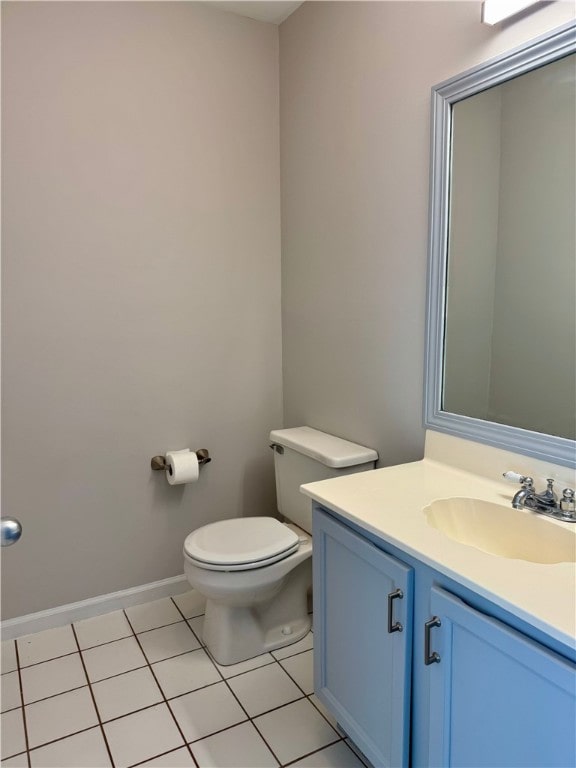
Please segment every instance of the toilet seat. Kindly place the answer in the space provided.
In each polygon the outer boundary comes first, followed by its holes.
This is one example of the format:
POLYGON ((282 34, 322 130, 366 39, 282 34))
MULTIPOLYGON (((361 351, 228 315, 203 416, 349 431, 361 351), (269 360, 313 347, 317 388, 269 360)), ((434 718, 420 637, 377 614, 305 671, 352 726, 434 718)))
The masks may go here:
POLYGON ((299 548, 299 536, 290 528, 271 517, 251 517, 221 521, 204 526, 189 534, 184 543, 184 553, 199 567, 209 570, 232 571, 260 568, 286 558, 299 548))

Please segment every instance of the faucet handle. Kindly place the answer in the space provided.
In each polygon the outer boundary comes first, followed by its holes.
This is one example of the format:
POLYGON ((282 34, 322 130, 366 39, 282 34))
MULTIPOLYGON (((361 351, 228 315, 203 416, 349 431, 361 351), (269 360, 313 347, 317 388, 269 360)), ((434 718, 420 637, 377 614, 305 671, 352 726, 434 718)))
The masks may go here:
POLYGON ((555 482, 553 478, 547 478, 547 488, 543 495, 543 496, 556 502, 558 497, 554 490, 554 482, 555 482))
POLYGON ((561 512, 568 516, 571 520, 575 517, 576 511, 575 490, 566 487, 563 491, 563 495, 559 505, 561 512))
POLYGON ((520 474, 513 471, 508 471, 503 473, 503 477, 510 482, 514 482, 522 484, 523 488, 529 489, 533 488, 533 478, 526 476, 520 474))

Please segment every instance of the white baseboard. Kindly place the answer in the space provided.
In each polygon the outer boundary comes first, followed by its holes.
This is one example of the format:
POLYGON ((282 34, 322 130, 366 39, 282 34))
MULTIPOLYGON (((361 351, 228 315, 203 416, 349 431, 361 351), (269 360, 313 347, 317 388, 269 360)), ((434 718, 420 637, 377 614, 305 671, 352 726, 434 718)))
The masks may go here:
POLYGON ((10 639, 52 628, 65 625, 78 620, 89 618, 120 609, 189 591, 191 588, 185 574, 116 592, 61 606, 35 613, 2 621, 0 625, 2 640, 10 639))

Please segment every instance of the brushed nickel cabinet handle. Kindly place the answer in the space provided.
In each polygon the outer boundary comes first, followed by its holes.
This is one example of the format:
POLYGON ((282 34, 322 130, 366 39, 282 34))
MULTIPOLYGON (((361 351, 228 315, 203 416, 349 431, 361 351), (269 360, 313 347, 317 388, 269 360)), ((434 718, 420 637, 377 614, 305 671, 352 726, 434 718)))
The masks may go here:
POLYGON ((393 601, 396 599, 403 599, 403 593, 401 589, 396 589, 388 594, 388 633, 398 632, 402 632, 403 626, 399 621, 393 622, 393 601))
POLYGON ((441 627, 441 622, 438 616, 433 616, 429 621, 425 622, 425 636, 424 659, 425 665, 429 665, 433 663, 438 663, 442 660, 440 656, 436 651, 431 652, 430 634, 433 627, 441 627))

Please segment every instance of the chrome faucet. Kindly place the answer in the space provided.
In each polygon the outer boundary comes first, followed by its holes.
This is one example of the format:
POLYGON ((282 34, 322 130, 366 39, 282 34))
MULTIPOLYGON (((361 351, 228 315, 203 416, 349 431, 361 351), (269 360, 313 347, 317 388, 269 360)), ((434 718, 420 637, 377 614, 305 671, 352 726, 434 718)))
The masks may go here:
POLYGON ((519 482, 523 486, 516 493, 512 500, 512 506, 517 509, 527 509, 568 522, 576 522, 576 509, 575 490, 568 488, 564 489, 562 499, 558 502, 558 497, 554 490, 554 482, 552 478, 547 479, 547 489, 539 494, 535 491, 533 478, 527 476, 523 476, 513 472, 507 472, 502 475, 508 480, 519 482))

